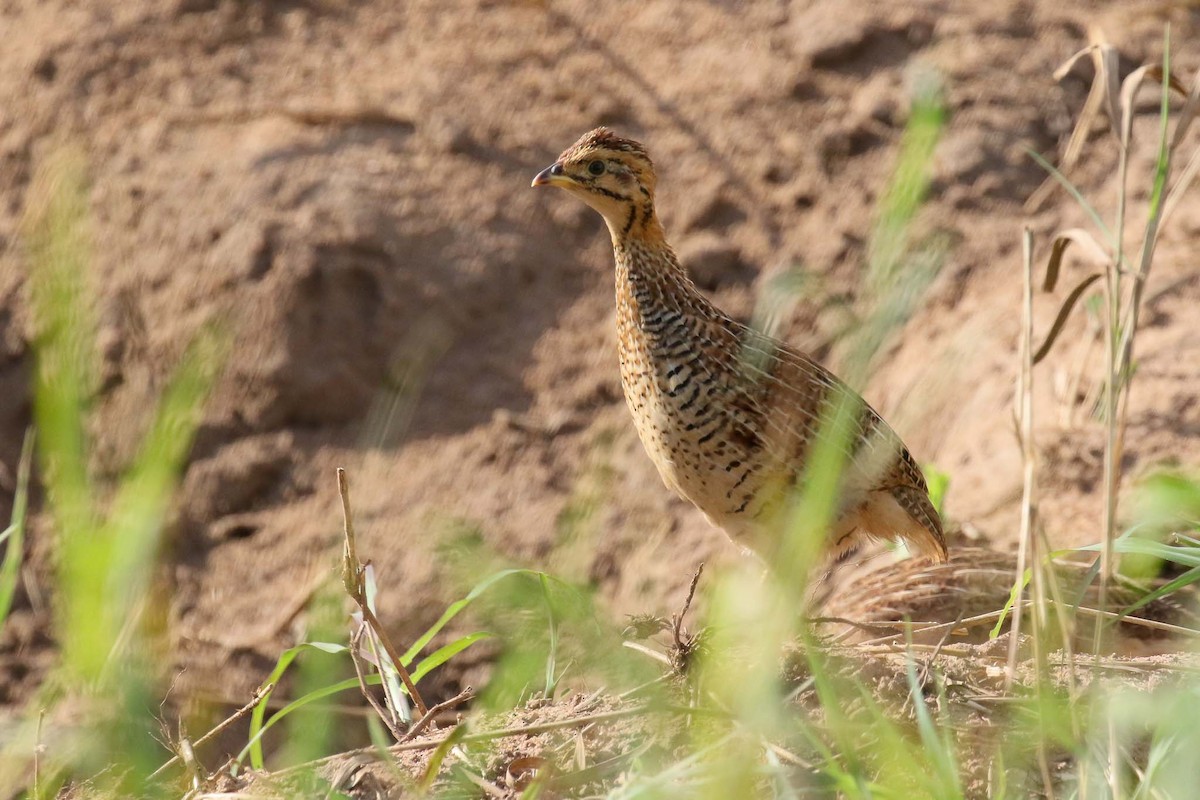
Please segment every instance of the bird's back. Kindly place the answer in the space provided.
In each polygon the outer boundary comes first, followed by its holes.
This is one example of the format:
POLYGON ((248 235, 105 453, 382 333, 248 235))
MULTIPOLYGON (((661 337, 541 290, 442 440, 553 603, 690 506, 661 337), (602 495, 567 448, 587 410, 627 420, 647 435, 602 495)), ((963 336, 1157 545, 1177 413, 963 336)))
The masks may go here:
POLYGON ((840 402, 849 404, 853 420, 845 438, 846 470, 828 550, 847 551, 863 538, 900 538, 939 561, 946 557, 941 525, 920 470, 902 442, 877 413, 832 374, 803 353, 734 322, 709 303, 692 285, 668 248, 644 248, 633 243, 617 253, 617 306, 623 388, 640 437, 667 484, 696 505, 737 542, 763 554, 779 542, 789 498, 804 476, 812 449, 840 402))
POLYGON ((697 291, 667 243, 655 209, 656 173, 644 146, 602 127, 586 133, 532 180, 533 186, 557 185, 587 204, 603 216, 613 243, 617 272, 617 303, 622 383, 641 440, 666 482, 740 543, 769 557, 782 534, 791 495, 808 471, 809 457, 833 410, 846 403, 855 409, 843 447, 846 458, 828 550, 848 550, 860 537, 901 538, 940 561, 946 556, 939 518, 929 501, 923 476, 904 446, 882 419, 834 376, 799 351, 745 329, 720 312, 697 291))

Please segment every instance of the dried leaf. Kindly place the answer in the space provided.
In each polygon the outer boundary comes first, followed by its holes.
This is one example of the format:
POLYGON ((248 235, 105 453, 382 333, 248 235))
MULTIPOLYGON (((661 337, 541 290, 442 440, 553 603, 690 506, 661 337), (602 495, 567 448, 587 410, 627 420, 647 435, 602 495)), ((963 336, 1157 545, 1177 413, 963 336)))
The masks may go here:
MULTIPOLYGON (((1181 144, 1186 135, 1200 108, 1200 78, 1193 82, 1192 90, 1186 93, 1186 100, 1178 116, 1174 135, 1171 144, 1172 153, 1181 144)), ((1176 82, 1172 75, 1172 86, 1176 82)))
POLYGON ((1085 56, 1091 55, 1098 45, 1094 44, 1090 44, 1075 53, 1054 70, 1053 76, 1056 81, 1062 81, 1079 60, 1085 56))
POLYGON ((1106 42, 1098 44, 1093 57, 1096 64, 1097 74, 1097 79, 1105 88, 1105 93, 1112 129, 1119 139, 1120 121, 1121 117, 1118 112, 1120 105, 1119 55, 1116 49, 1106 42))
POLYGON ((429 758, 424 772, 418 785, 422 792, 427 792, 431 790, 439 775, 443 762, 449 753, 467 733, 467 726, 462 723, 454 727, 451 731, 436 748, 429 758))
MULTIPOLYGON (((1170 88, 1174 90, 1183 97, 1188 97, 1189 93, 1185 85, 1180 81, 1176 75, 1171 75, 1169 80, 1170 88)), ((1162 65, 1157 63, 1150 66, 1148 76, 1161 84, 1163 74, 1162 69, 1162 65)))
MULTIPOLYGON (((1122 82, 1119 103, 1121 114, 1120 139, 1123 147, 1127 147, 1131 136, 1133 115, 1133 101, 1137 91, 1147 78, 1161 83, 1163 79, 1163 69, 1161 64, 1148 64, 1140 67, 1129 74, 1122 82)), ((1187 99, 1177 127, 1175 136, 1171 145, 1172 149, 1181 141, 1197 111, 1196 105, 1200 88, 1194 87, 1191 94, 1176 76, 1170 75, 1169 86, 1187 99)))
MULTIPOLYGON (((1200 166, 1200 147, 1191 154, 1187 163, 1169 192, 1166 199, 1160 225, 1164 226, 1178 204, 1180 199, 1190 186, 1193 181, 1200 166)), ((1200 81, 1196 84, 1200 86, 1200 81)))
POLYGON ((1053 241, 1051 253, 1047 263, 1047 270, 1043 285, 1043 290, 1049 292, 1054 290, 1061 268, 1061 264, 1068 246, 1073 243, 1082 248, 1086 257, 1097 265, 1104 266, 1110 263, 1110 258, 1093 236, 1087 230, 1076 228, 1061 231, 1053 241))
MULTIPOLYGON (((1117 51, 1105 42, 1098 41, 1078 51, 1057 68, 1053 74, 1056 80, 1062 80, 1083 56, 1090 55, 1094 61, 1095 75, 1083 107, 1078 116, 1059 163, 1059 170, 1065 173, 1073 167, 1081 154, 1088 135, 1102 105, 1107 106, 1111 129, 1118 138, 1119 118, 1117 114, 1117 101, 1119 90, 1117 82, 1118 56, 1117 51)), ((1055 178, 1049 177, 1029 196, 1024 205, 1024 209, 1031 213, 1040 208, 1055 186, 1055 178)))
MULTIPOLYGON (((1065 172, 1070 170, 1078 160, 1093 123, 1105 101, 1105 88, 1098 66, 1097 73, 1092 83, 1087 97, 1066 145, 1060 163, 1060 169, 1065 172)), ((1048 176, 1030 196, 1024 205, 1025 210, 1031 213, 1039 209, 1056 185, 1053 176, 1048 176)), ((1062 80, 1083 56, 1093 54, 1097 46, 1093 44, 1077 52, 1054 72, 1055 80, 1062 80)))
POLYGON ((505 774, 505 785, 510 789, 517 791, 525 791, 533 782, 546 774, 551 766, 548 760, 539 756, 523 756, 515 759, 508 764, 505 774))
MULTIPOLYGON (((1133 102, 1137 91, 1147 76, 1156 68, 1152 65, 1143 65, 1129 74, 1121 84, 1119 103, 1120 117, 1119 138, 1122 148, 1127 149, 1132 135, 1133 111, 1133 102)), ((1161 80, 1161 67, 1158 74, 1161 80)))
POLYGON ((1064 327, 1069 315, 1080 298, 1092 284, 1102 277, 1103 273, 1098 272, 1090 275, 1072 290, 1062 305, 1046 339, 1033 356, 1032 362, 1035 366, 1046 357, 1064 327))

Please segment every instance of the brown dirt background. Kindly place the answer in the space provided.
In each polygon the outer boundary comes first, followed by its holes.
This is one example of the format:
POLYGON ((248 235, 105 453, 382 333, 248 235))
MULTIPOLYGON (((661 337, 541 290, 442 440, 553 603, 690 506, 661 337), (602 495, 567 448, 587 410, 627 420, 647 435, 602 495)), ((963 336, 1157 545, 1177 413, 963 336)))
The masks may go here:
MULTIPOLYGON (((659 209, 671 239, 702 285, 729 311, 745 317, 768 276, 798 263, 816 277, 797 306, 787 337, 837 365, 836 331, 856 293, 874 204, 894 160, 914 64, 942 74, 951 120, 936 154, 934 189, 921 223, 955 243, 925 305, 891 345, 865 392, 923 460, 950 474, 949 515, 972 537, 1012 543, 1020 493, 1019 454, 1010 419, 1020 316, 1020 225, 1032 225, 1043 261, 1050 232, 1086 220, 1061 191, 1032 213, 1022 206, 1044 177, 1023 147, 1057 157, 1086 95, 1092 72, 1086 61, 1057 83, 1051 71, 1101 29, 1121 51, 1126 69, 1161 54, 1163 22, 1170 20, 1178 67, 1189 82, 1200 62, 1196 11, 1172 2, 758 2, 382 2, 210 0, 0 1, 0 407, 0 513, 7 516, 20 441, 30 419, 31 333, 19 223, 37 165, 64 142, 83 148, 89 164, 93 285, 103 367, 95 430, 98 475, 114 475, 137 443, 149 406, 188 339, 214 312, 231 312, 237 341, 196 443, 165 552, 174 665, 189 688, 240 705, 306 625, 305 605, 339 556, 341 531, 333 467, 349 468, 362 545, 385 581, 382 615, 409 639, 463 591, 438 554, 446 531, 470 526, 499 557, 593 581, 613 613, 673 609, 697 562, 741 557, 694 509, 668 495, 638 443, 619 391, 613 324, 611 253, 598 216, 558 193, 530 190, 529 178, 582 132, 601 122, 646 142, 660 169, 659 209)), ((1200 229, 1200 192, 1192 192, 1166 231, 1151 280, 1124 466, 1132 479, 1159 462, 1196 463, 1200 454, 1200 332, 1193 238, 1200 229)), ((1103 431, 1065 396, 1089 327, 1081 314, 1037 376, 1045 523, 1056 543, 1097 541, 1103 431)), ((25 697, 48 658, 52 533, 39 517, 16 611, 1 638, 0 700, 25 697)), ((1110 215, 1115 188, 1111 139, 1099 124, 1074 176, 1110 215)), ((1148 90, 1140 106, 1135 171, 1149 164, 1156 100, 1148 90)), ((1046 331, 1064 290, 1037 300, 1039 330, 1046 331)), ((442 686, 448 692, 473 669, 465 655, 442 686)), ((1084 374, 1098 375, 1095 348, 1084 374)))

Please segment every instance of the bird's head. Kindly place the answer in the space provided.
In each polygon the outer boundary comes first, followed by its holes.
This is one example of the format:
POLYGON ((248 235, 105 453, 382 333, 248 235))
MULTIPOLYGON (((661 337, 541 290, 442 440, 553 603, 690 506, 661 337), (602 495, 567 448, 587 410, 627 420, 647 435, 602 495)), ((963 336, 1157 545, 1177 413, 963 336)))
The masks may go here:
POLYGON ((551 165, 537 174, 532 181, 532 186, 557 186, 576 196, 603 216, 616 242, 632 235, 648 235, 660 231, 654 212, 655 173, 651 161, 641 143, 618 136, 608 129, 601 127, 586 133, 551 165))

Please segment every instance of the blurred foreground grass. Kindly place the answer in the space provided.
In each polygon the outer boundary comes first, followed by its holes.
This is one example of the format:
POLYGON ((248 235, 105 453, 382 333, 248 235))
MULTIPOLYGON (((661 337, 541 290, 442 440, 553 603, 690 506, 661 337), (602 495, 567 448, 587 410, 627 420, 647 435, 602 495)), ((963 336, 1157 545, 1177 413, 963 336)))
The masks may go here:
MULTIPOLYGON (((414 683, 471 646, 487 640, 499 649, 493 675, 471 714, 430 745, 421 775, 394 768, 396 793, 451 796, 596 794, 614 797, 1081 798, 1187 798, 1196 796, 1200 669, 1168 666, 1155 686, 1106 677, 1100 657, 1065 653, 1067 678, 1043 659, 997 698, 952 675, 995 668, 952 649, 909 644, 891 651, 901 665, 891 676, 868 672, 849 650, 825 647, 804 617, 808 573, 836 508, 851 408, 834 409, 796 500, 784 544, 768 574, 748 563, 700 582, 709 606, 704 628, 690 631, 684 616, 634 621, 666 641, 662 647, 632 646, 591 587, 505 562, 464 531, 442 551, 465 592, 427 633, 395 656, 357 620, 347 625, 337 598, 324 598, 312 639, 285 652, 249 714, 251 741, 221 772, 224 780, 243 781, 238 794, 217 793, 215 776, 182 738, 166 733, 181 758, 167 770, 157 710, 171 678, 162 611, 170 601, 154 584, 164 525, 203 407, 227 351, 228 333, 217 323, 198 333, 162 393, 136 456, 112 486, 93 479, 88 431, 95 392, 95 336, 88 294, 85 165, 69 152, 45 166, 32 193, 26 231, 37 350, 35 418, 38 466, 55 539, 54 633, 59 664, 29 706, 4 719, 0 746, 0 796, 178 797, 243 797, 247 768, 300 771, 304 797, 345 797, 351 790, 320 771, 330 746, 331 710, 301 717, 338 692, 386 690, 367 724, 379 759, 392 763, 385 747, 416 723, 420 702, 399 678, 414 683), (563 698, 581 688, 662 729, 646 734, 591 782, 578 739, 562 739, 574 766, 551 768, 552 749, 524 764, 532 778, 502 786, 501 772, 513 773, 515 759, 499 766, 494 714, 563 698), (267 699, 296 659, 304 670, 288 705, 268 716, 267 699), (425 654, 435 636, 468 608, 481 627, 425 654), (339 679, 353 659, 362 677, 339 679), (951 671, 944 662, 958 658, 967 666, 951 671)), ((860 381, 883 345, 907 321, 941 264, 938 243, 913 240, 913 226, 927 190, 929 161, 946 121, 936 82, 917 85, 908 125, 870 246, 865 296, 847 353, 846 375, 860 381)), ((1159 593, 1178 591, 1200 576, 1200 543, 1193 537, 1200 505, 1200 484, 1183 474, 1154 477, 1144 495, 1144 523, 1095 547, 1175 562, 1187 570, 1159 593)), ((0 611, 9 608, 21 555, 29 472, 25 459, 0 578, 0 611)), ((389 588, 387 577, 361 572, 367 609, 389 588)), ((1154 175, 1157 198, 1169 175, 1171 148, 1162 147, 1154 175)), ((581 528, 596 499, 588 493, 563 524, 581 528)), ((1116 322, 1109 335, 1132 342, 1133 330, 1116 322)), ((1111 260, 1115 269, 1126 260, 1119 244, 1111 260)), ((1165 88, 1161 124, 1166 129, 1169 111, 1165 88)))

